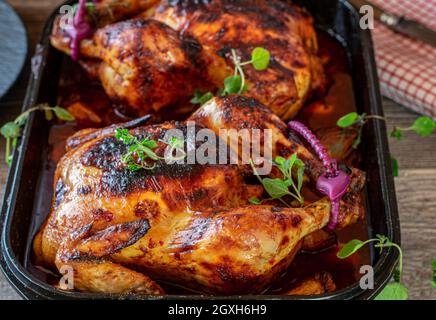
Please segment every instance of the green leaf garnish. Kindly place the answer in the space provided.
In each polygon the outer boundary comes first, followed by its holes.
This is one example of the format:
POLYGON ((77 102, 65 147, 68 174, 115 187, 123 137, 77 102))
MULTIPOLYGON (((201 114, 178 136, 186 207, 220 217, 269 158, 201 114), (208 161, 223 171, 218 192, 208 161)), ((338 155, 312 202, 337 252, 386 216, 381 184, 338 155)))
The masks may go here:
POLYGON ((283 197, 289 194, 288 187, 288 185, 283 180, 276 178, 277 179, 264 178, 263 181, 263 185, 268 194, 273 198, 271 199, 278 199, 283 197))
POLYGON ((21 129, 19 125, 18 125, 14 122, 9 122, 7 123, 1 127, 0 131, 4 138, 9 139, 11 139, 19 137, 21 133, 21 129))
POLYGON ((54 116, 53 113, 54 112, 50 110, 46 110, 44 111, 46 120, 49 121, 53 120, 54 116))
POLYGON ((397 140, 401 140, 402 136, 402 134, 401 130, 395 129, 390 133, 390 136, 397 139, 397 140))
POLYGON ((223 95, 232 94, 236 94, 240 92, 241 91, 242 81, 242 77, 238 75, 228 76, 224 81, 224 88, 223 95))
POLYGON ((337 126, 341 127, 342 128, 346 128, 351 126, 355 124, 359 118, 359 116, 356 112, 352 112, 340 118, 337 122, 337 126))
MULTIPOLYGON (((225 78, 224 81, 224 88, 220 88, 216 94, 218 96, 224 96, 230 94, 242 94, 248 90, 248 86, 245 80, 245 76, 243 68, 245 65, 252 64, 255 69, 259 71, 265 70, 269 65, 271 56, 269 51, 260 47, 256 47, 251 54, 251 60, 243 62, 241 62, 234 49, 231 49, 232 59, 234 66, 234 74, 225 78)), ((215 96, 210 92, 203 93, 196 89, 194 96, 191 100, 191 104, 196 104, 203 105, 215 96)))
POLYGON ((395 283, 390 283, 386 285, 384 289, 375 297, 375 300, 407 300, 408 298, 408 291, 406 287, 402 284, 398 282, 393 282, 395 283))
POLYGON ((201 106, 203 105, 213 98, 215 96, 210 92, 203 93, 199 90, 196 90, 194 96, 191 100, 190 102, 193 104, 198 104, 201 106))
POLYGON ((363 131, 363 127, 369 119, 377 119, 384 120, 384 118, 376 115, 368 115, 365 113, 359 114, 355 112, 350 112, 352 113, 347 114, 340 118, 337 122, 337 126, 338 126, 344 129, 351 130, 355 130, 357 134, 356 138, 352 145, 355 150, 360 145, 362 138, 363 131))
POLYGON ((260 200, 257 198, 255 197, 253 197, 249 199, 249 203, 252 204, 258 205, 261 204, 261 200, 260 200))
POLYGON ((263 48, 259 47, 256 47, 252 52, 251 58, 252 56, 251 62, 254 68, 259 71, 262 71, 268 68, 270 61, 270 52, 267 50, 263 48))
POLYGON ((241 62, 234 49, 231 49, 232 56, 232 60, 234 65, 234 74, 224 79, 224 88, 218 91, 218 95, 223 96, 230 94, 242 94, 248 90, 248 87, 245 80, 245 76, 243 68, 245 65, 252 64, 255 69, 259 71, 265 70, 268 66, 270 61, 270 55, 269 51, 261 47, 257 47, 252 51, 251 56, 251 60, 243 62, 241 62))
POLYGON ((121 141, 125 144, 128 145, 132 144, 135 139, 135 137, 134 136, 130 134, 128 129, 118 129, 115 131, 115 135, 116 139, 121 141))
POLYGON ((12 158, 11 152, 16 146, 18 139, 21 135, 21 128, 26 122, 30 114, 35 111, 43 111, 45 115, 45 119, 49 121, 53 119, 53 112, 58 119, 66 121, 74 121, 74 116, 69 113, 66 109, 57 106, 55 107, 51 107, 47 104, 41 104, 27 110, 21 114, 13 121, 7 123, 1 127, 0 132, 6 139, 5 161, 10 166, 12 158))
POLYGON ((403 257, 402 251, 400 246, 396 244, 389 240, 386 236, 377 234, 375 238, 363 241, 357 239, 353 239, 343 246, 341 250, 337 254, 337 258, 344 259, 350 256, 356 252, 365 245, 373 242, 375 248, 379 248, 382 253, 383 248, 388 248, 392 247, 397 249, 399 253, 399 264, 398 268, 395 272, 394 277, 395 282, 387 285, 379 294, 375 299, 378 300, 406 300, 408 297, 408 292, 402 283, 403 257))
POLYGON ((129 170, 133 171, 137 171, 141 169, 151 170, 155 167, 155 163, 151 166, 146 163, 146 160, 149 159, 156 161, 160 159, 152 149, 155 149, 158 145, 156 141, 151 139, 145 138, 140 141, 135 136, 131 135, 128 129, 115 129, 115 138, 123 143, 129 147, 127 153, 121 156, 121 160, 126 166, 129 170))
POLYGON ((428 117, 419 117, 419 118, 415 120, 415 121, 411 127, 417 134, 423 137, 424 137, 428 136, 432 134, 436 126, 436 124, 434 120, 428 117))
POLYGON ((284 159, 283 157, 277 156, 272 163, 279 169, 283 176, 283 178, 260 178, 252 161, 250 161, 253 171, 253 172, 262 184, 265 190, 272 199, 277 199, 288 206, 290 206, 282 199, 286 196, 290 196, 296 199, 302 207, 304 204, 304 199, 301 193, 304 177, 304 171, 305 167, 303 162, 297 158, 296 154, 294 154, 288 159, 284 159), (296 170, 297 181, 294 181, 293 172, 294 174, 296 170))
POLYGON ((58 106, 54 107, 52 111, 53 111, 58 119, 66 121, 72 121, 75 119, 73 115, 68 111, 65 109, 58 106))
POLYGON ((341 259, 344 259, 352 255, 362 247, 366 244, 362 241, 357 239, 353 239, 343 246, 339 252, 337 253, 337 257, 341 259))
POLYGON ((436 122, 432 119, 428 117, 423 116, 416 119, 413 124, 409 127, 405 128, 398 127, 394 127, 393 131, 390 134, 391 137, 396 137, 399 141, 402 137, 402 132, 409 131, 414 131, 419 135, 423 137, 427 137, 427 136, 431 135, 436 127, 436 122))

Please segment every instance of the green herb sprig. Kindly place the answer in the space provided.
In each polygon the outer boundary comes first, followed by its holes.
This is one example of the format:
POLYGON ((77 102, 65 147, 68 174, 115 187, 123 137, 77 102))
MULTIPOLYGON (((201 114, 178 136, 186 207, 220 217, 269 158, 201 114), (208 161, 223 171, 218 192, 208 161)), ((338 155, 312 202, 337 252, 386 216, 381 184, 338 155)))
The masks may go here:
POLYGON ((376 238, 363 241, 356 239, 354 239, 345 244, 337 254, 338 259, 343 259, 347 258, 355 253, 364 246, 370 243, 375 243, 373 246, 380 249, 380 253, 386 248, 393 247, 399 251, 399 263, 397 271, 394 277, 395 282, 390 283, 377 295, 376 300, 407 300, 408 296, 408 289, 404 286, 402 282, 403 264, 403 255, 401 247, 389 240, 386 236, 382 235, 376 235, 376 238))
MULTIPOLYGON (((257 47, 252 51, 250 60, 243 62, 241 60, 234 49, 231 49, 232 59, 234 66, 234 74, 224 79, 224 87, 218 91, 217 95, 222 96, 230 94, 242 94, 248 90, 248 87, 246 83, 246 79, 243 67, 250 64, 258 71, 262 71, 267 69, 270 63, 271 55, 269 51, 261 47, 257 47)), ((191 103, 203 105, 204 104, 214 97, 212 92, 203 93, 197 89, 191 103)))
POLYGON ((128 146, 128 152, 121 156, 121 161, 126 164, 129 170, 133 171, 137 171, 142 169, 151 170, 155 167, 155 163, 151 166, 146 164, 146 160, 149 159, 156 161, 160 159, 153 150, 158 146, 157 141, 146 138, 140 140, 136 137, 130 134, 128 129, 116 129, 115 134, 116 139, 122 142, 128 146))
MULTIPOLYGON (((372 119, 376 119, 385 121, 385 118, 375 115, 359 114, 355 112, 352 112, 340 118, 337 122, 337 126, 338 126, 344 129, 354 130, 357 132, 357 136, 355 140, 352 145, 355 150, 361 142, 362 138, 363 127, 368 121, 372 119)), ((424 116, 417 118, 411 126, 406 128, 394 127, 393 131, 390 134, 391 137, 396 137, 399 141, 402 137, 403 132, 408 131, 412 131, 416 132, 419 136, 425 137, 431 135, 436 127, 436 122, 432 119, 428 117, 424 116)), ((397 159, 391 156, 393 172, 394 177, 398 176, 399 167, 397 159)))
POLYGON ((47 104, 41 104, 27 110, 21 114, 13 121, 9 122, 5 124, 0 128, 0 132, 2 136, 6 139, 6 144, 5 159, 7 164, 10 165, 12 158, 12 151, 16 146, 18 139, 21 135, 21 131, 29 116, 32 112, 37 111, 44 111, 47 121, 51 121, 55 116, 59 119, 65 121, 74 121, 74 116, 69 112, 65 109, 58 106, 51 107, 47 104))
POLYGON ((198 104, 201 106, 208 102, 210 100, 214 97, 214 94, 211 92, 202 93, 201 91, 197 89, 194 94, 194 96, 190 101, 193 105, 198 104))
POLYGON ((184 150, 184 140, 174 136, 170 138, 168 142, 161 140, 160 141, 170 146, 170 148, 168 157, 161 157, 156 154, 153 149, 157 148, 158 145, 156 141, 148 138, 145 138, 141 140, 131 134, 128 129, 115 129, 115 138, 128 146, 128 153, 121 155, 121 160, 127 167, 130 171, 137 171, 142 169, 151 170, 155 168, 155 163, 150 167, 146 162, 147 158, 156 161, 162 159, 170 162, 180 160, 185 158, 187 154, 184 150), (174 151, 178 151, 181 155, 174 157, 173 155, 174 151))
MULTIPOLYGON (((357 130, 358 135, 356 139, 353 144, 353 148, 357 148, 357 146, 361 143, 362 131, 364 125, 371 119, 376 119, 385 121, 385 118, 375 115, 359 114, 355 112, 352 112, 340 118, 337 122, 337 126, 338 126, 344 129, 348 128, 349 129, 357 130)), ((393 131, 390 134, 391 137, 396 137, 399 141, 402 137, 402 133, 408 131, 414 131, 419 135, 423 137, 427 137, 433 133, 436 127, 436 123, 433 119, 423 116, 416 119, 413 124, 409 127, 404 128, 398 127, 394 127, 393 131)))
POLYGON ((262 184, 265 190, 271 198, 262 201, 254 197, 249 199, 249 202, 253 204, 261 204, 263 201, 275 199, 280 201, 287 206, 291 206, 283 199, 286 196, 291 196, 299 202, 300 206, 304 206, 304 199, 301 194, 301 190, 303 185, 303 179, 305 166, 302 160, 297 158, 296 154, 294 154, 287 160, 282 157, 276 157, 273 162, 275 166, 279 169, 283 176, 283 179, 277 178, 273 179, 269 178, 261 178, 258 173, 252 161, 250 162, 253 172, 262 184), (294 182, 293 173, 295 167, 297 180, 294 182))
POLYGON ((408 131, 413 131, 419 135, 419 136, 424 137, 431 135, 436 127, 436 122, 432 119, 428 117, 423 116, 416 119, 413 124, 409 127, 405 128, 398 127, 394 127, 394 128, 390 135, 393 137, 397 138, 399 141, 402 137, 402 133, 408 131))
POLYGON ((355 112, 352 112, 340 118, 337 122, 337 126, 338 126, 344 129, 348 129, 355 130, 357 134, 356 138, 352 145, 355 150, 360 144, 362 139, 363 126, 370 120, 373 119, 385 120, 383 117, 375 115, 368 115, 365 113, 359 114, 355 112))

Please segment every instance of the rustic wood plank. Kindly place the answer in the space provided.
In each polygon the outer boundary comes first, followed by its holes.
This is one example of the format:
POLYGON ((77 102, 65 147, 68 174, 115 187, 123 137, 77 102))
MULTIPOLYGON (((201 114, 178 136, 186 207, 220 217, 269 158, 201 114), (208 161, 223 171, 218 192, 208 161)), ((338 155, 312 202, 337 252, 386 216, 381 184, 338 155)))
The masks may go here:
POLYGON ((399 176, 396 180, 397 197, 399 206, 402 235, 402 246, 404 253, 404 280, 410 291, 411 298, 418 299, 436 299, 436 289, 431 287, 431 262, 434 257, 436 260, 436 246, 434 245, 436 238, 436 169, 407 169, 401 171, 399 176))
MULTIPOLYGON (((423 139, 411 133, 405 135, 401 142, 390 138, 390 151, 400 162, 400 175, 396 180, 397 195, 400 212, 402 232, 402 244, 404 251, 404 256, 405 269, 404 280, 410 291, 410 297, 414 299, 436 299, 436 289, 430 288, 431 268, 431 259, 436 257, 436 208, 436 135, 423 139)), ((63 2, 62 0, 40 0, 36 1, 16 0, 7 0, 17 11, 25 23, 29 34, 29 56, 32 55, 45 21, 55 6, 63 2)), ((13 119, 19 112, 25 93, 29 70, 28 63, 26 68, 13 89, 0 102, 0 124, 13 119)), ((418 115, 402 107, 390 100, 384 99, 383 103, 389 129, 395 125, 402 126, 410 125, 418 115)), ((19 298, 0 273, 0 299, 15 299, 19 298)), ((4 189, 3 187, 6 180, 7 168, 3 160, 4 154, 4 143, 0 143, 0 198, 3 198, 4 189)))

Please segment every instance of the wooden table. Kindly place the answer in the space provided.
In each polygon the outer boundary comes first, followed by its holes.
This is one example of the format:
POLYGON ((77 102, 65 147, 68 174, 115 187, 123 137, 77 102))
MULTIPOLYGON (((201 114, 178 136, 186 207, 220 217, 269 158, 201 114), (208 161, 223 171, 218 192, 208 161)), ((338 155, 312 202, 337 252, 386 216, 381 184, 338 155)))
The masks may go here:
MULTIPOLYGON (((412 134, 406 134, 401 142, 391 140, 390 146, 392 154, 398 159, 400 166, 400 174, 396 180, 397 196, 400 210, 402 234, 402 245, 404 252, 404 280, 410 291, 410 297, 416 299, 436 299, 436 289, 431 289, 431 260, 436 257, 436 135, 426 138, 420 138, 412 134)), ((36 1, 18 0, 8 0, 22 18, 28 30, 30 49, 32 54, 44 22, 54 7, 62 2, 61 0, 40 0, 36 1)), ((25 92, 29 70, 28 65, 14 88, 0 102, 0 124, 13 119, 19 114, 25 92)), ((390 129, 395 124, 399 126, 408 126, 418 116, 389 100, 384 99, 384 108, 390 129)), ((13 299, 19 297, 7 283, 0 273, 0 299, 13 299)), ((4 149, 4 143, 0 143, 0 196, 3 197, 3 187, 7 173, 7 168, 3 161, 4 149)))

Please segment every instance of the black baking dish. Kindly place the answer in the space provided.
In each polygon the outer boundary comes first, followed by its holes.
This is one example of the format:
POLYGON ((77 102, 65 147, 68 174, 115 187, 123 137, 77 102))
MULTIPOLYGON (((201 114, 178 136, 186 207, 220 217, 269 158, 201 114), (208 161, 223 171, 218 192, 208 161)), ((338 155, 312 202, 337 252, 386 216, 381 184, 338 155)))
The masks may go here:
MULTIPOLYGON (((39 280, 26 269, 24 263, 27 254, 26 245, 32 221, 32 213, 36 204, 36 193, 43 164, 41 155, 47 148, 49 126, 42 114, 32 114, 24 129, 23 133, 14 155, 5 190, 5 196, 0 218, 0 223, 2 227, 0 264, 8 280, 23 297, 29 299, 115 299, 121 296, 82 293, 61 291, 39 280)), ((358 111, 376 115, 383 115, 370 31, 359 28, 359 15, 350 4, 342 0, 305 0, 296 2, 307 8, 314 16, 318 28, 326 30, 343 44, 347 51, 350 69, 353 78, 354 92, 358 111)), ((386 234, 394 243, 400 243, 400 233, 399 220, 385 126, 384 122, 369 122, 365 130, 362 148, 363 169, 368 175, 367 196, 367 217, 369 237, 378 234, 386 234)), ((46 24, 37 52, 43 59, 32 72, 23 109, 27 109, 39 102, 55 103, 63 54, 49 45, 49 36, 54 18, 59 10, 57 8, 46 24)), ((273 296, 208 297, 198 296, 164 296, 157 299, 219 299, 223 298, 240 299, 257 299, 261 300, 274 299, 369 299, 374 297, 390 279, 394 271, 399 254, 393 250, 386 250, 380 255, 373 250, 371 259, 374 267, 375 290, 362 290, 357 283, 328 295, 312 297, 273 296)), ((134 299, 150 299, 144 296, 128 296, 134 299)), ((66 4, 75 3, 67 0, 66 4)))

